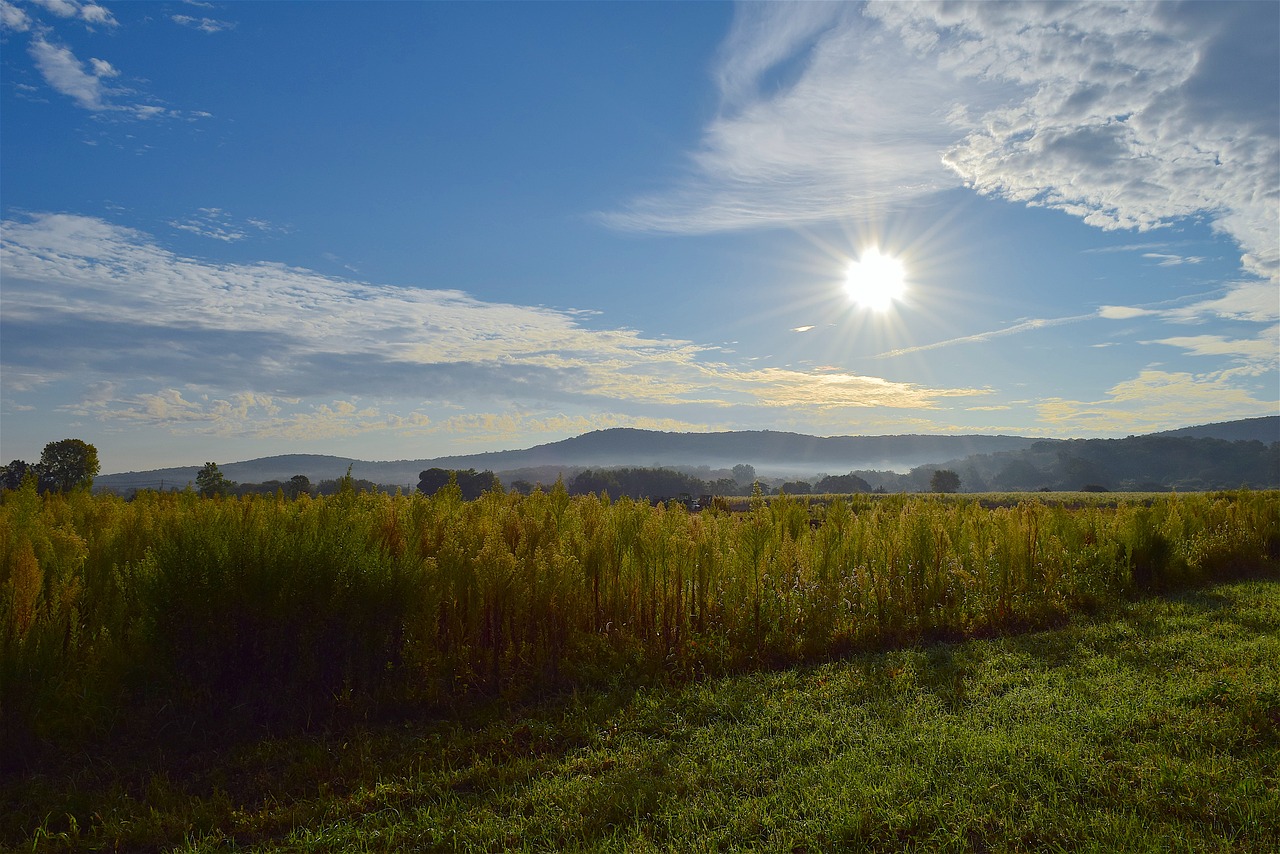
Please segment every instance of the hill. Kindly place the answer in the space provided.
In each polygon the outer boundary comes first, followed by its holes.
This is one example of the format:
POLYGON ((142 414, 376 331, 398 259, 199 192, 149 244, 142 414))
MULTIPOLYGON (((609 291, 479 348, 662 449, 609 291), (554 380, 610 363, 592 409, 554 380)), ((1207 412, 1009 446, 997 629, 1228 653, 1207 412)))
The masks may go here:
POLYGON ((1267 444, 1280 441, 1280 416, 1266 416, 1262 417, 1215 423, 1160 432, 1152 435, 1161 436, 1196 438, 1210 438, 1231 441, 1260 441, 1267 444))
MULTIPOLYGON (((554 479, 556 471, 570 473, 585 467, 658 466, 730 466, 747 462, 764 473, 794 474, 872 468, 905 469, 943 459, 1027 448, 1041 439, 1005 436, 930 436, 922 435, 820 437, 792 433, 761 431, 690 434, 620 428, 593 432, 533 448, 428 459, 372 462, 327 455, 281 455, 218 465, 228 479, 240 482, 286 481, 296 474, 306 475, 313 483, 343 476, 350 465, 352 476, 378 483, 416 486, 420 472, 429 468, 492 470, 499 473, 520 474, 535 471, 554 479)), ((143 488, 181 488, 194 481, 201 465, 102 475, 95 480, 96 486, 121 491, 143 488)))
POLYGON ((975 454, 1024 449, 1041 440, 1026 437, 970 435, 954 436, 911 435, 822 437, 777 431, 746 431, 707 433, 681 433, 620 428, 598 431, 521 451, 508 451, 443 458, 430 463, 443 468, 506 470, 552 466, 731 466, 747 462, 763 472, 790 474, 857 468, 905 469, 930 462, 975 454))
MULTIPOLYGON (((819 473, 878 472, 883 476, 870 482, 890 488, 895 472, 943 466, 960 470, 966 491, 984 488, 1030 488, 1076 481, 1088 468, 1123 472, 1100 478, 1111 486, 1144 484, 1196 488, 1239 487, 1241 471, 1265 485, 1280 480, 1266 454, 1238 453, 1229 446, 1243 440, 1268 447, 1280 440, 1280 415, 1205 425, 1121 440, 1083 439, 1059 440, 997 435, 930 436, 922 435, 820 437, 779 431, 745 431, 710 433, 678 433, 621 428, 594 432, 526 449, 426 459, 373 462, 327 455, 281 455, 219 465, 226 478, 243 483, 259 483, 304 474, 314 483, 343 476, 349 469, 355 478, 413 489, 421 471, 430 468, 492 470, 507 482, 517 479, 552 481, 558 472, 570 476, 583 468, 620 467, 730 467, 742 463, 753 465, 762 477, 810 477, 819 473), (1178 460, 1187 467, 1179 477, 1170 477, 1165 463, 1178 460), (1221 478, 1214 474, 1215 460, 1233 459, 1221 478), (1089 463, 1064 470, 1061 455, 1089 463), (1184 453, 1179 443, 1203 441, 1219 444, 1201 444, 1184 453), (1158 439, 1175 444, 1160 446, 1148 440, 1158 439)), ((101 475, 94 481, 98 487, 124 492, 140 488, 182 488, 194 481, 200 465, 101 475)), ((901 481, 901 488, 918 488, 914 479, 901 481)))

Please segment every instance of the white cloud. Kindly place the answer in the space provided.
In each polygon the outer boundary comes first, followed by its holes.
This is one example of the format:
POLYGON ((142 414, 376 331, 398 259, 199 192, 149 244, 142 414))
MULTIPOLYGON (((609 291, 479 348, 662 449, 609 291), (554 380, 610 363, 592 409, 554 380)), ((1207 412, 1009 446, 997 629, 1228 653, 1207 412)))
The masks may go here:
MULTIPOLYGON (((287 419, 345 397, 358 396, 386 405, 359 407, 368 419, 410 416, 425 399, 476 405, 484 400, 521 401, 538 408, 567 406, 599 412, 622 407, 633 417, 651 417, 644 408, 702 407, 825 413, 877 408, 935 410, 944 399, 986 394, 986 390, 937 388, 845 373, 783 369, 747 369, 710 358, 718 349, 688 341, 646 337, 629 329, 588 328, 589 313, 478 301, 456 290, 394 287, 334 278, 277 264, 218 265, 172 254, 146 235, 93 218, 41 214, 26 222, 4 222, 3 245, 5 370, 34 372, 49 383, 77 378, 87 383, 116 383, 119 397, 89 408, 99 416, 190 424, 211 413, 192 393, 223 401, 244 393, 299 401, 277 415, 241 418, 237 429, 282 429, 287 419)), ((335 408, 338 421, 351 420, 335 408)))
POLYGON ((1240 243, 1245 270, 1272 279, 1279 269, 1280 102, 1277 98, 1277 5, 1257 3, 1011 3, 921 4, 872 2, 864 8, 832 4, 746 4, 740 9, 715 74, 725 107, 706 129, 687 176, 668 192, 643 197, 604 218, 616 227, 691 233, 844 217, 957 183, 1022 203, 1058 208, 1102 229, 1150 229, 1199 215, 1240 243))
POLYGON ((1238 384, 1236 375, 1229 371, 1197 374, 1146 369, 1135 378, 1113 385, 1102 400, 1082 401, 1048 397, 1035 405, 1040 418, 1061 434, 1093 436, 1139 434, 1168 429, 1172 425, 1190 425, 1232 420, 1254 416, 1276 414, 1279 404, 1274 400, 1261 400, 1238 384))
POLYGON ((1196 321, 1211 317, 1220 317, 1232 320, 1272 323, 1280 319, 1280 292, 1273 282, 1248 281, 1233 283, 1220 296, 1164 311, 1164 316, 1176 321, 1196 321))
POLYGON ((82 3, 77 0, 30 0, 33 4, 42 8, 59 18, 70 19, 78 19, 88 24, 95 24, 114 27, 117 23, 108 9, 95 3, 82 3))
POLYGON ((691 155, 691 175, 669 192, 636 199, 623 210, 605 215, 605 221, 619 228, 695 233, 836 218, 955 185, 956 180, 942 164, 939 153, 956 138, 949 111, 955 94, 954 82, 935 68, 913 60, 898 40, 884 38, 877 24, 858 15, 854 7, 832 4, 745 4, 740 7, 717 74, 724 106, 705 131, 701 147, 691 155), (772 79, 797 63, 802 69, 794 81, 772 79))
POLYGON ((1198 256, 1182 256, 1170 254, 1148 252, 1150 253, 1144 253, 1142 257, 1155 260, 1158 266, 1177 266, 1185 264, 1198 264, 1203 262, 1206 258, 1198 256))
POLYGON ((31 26, 31 20, 22 9, 5 0, 0 0, 0 28, 20 32, 27 32, 31 26))
MULTIPOLYGON (((109 10, 95 3, 83 3, 76 0, 32 0, 34 7, 20 8, 6 0, 0 0, 0 30, 30 34, 26 50, 46 84, 55 91, 70 98, 78 107, 100 114, 110 114, 114 117, 144 120, 182 116, 177 111, 139 99, 137 91, 121 86, 109 86, 106 81, 121 77, 123 72, 107 59, 92 57, 85 62, 56 37, 56 33, 67 26, 64 21, 76 21, 87 26, 117 27, 118 23, 109 10)), ((208 117, 207 113, 194 112, 185 115, 189 119, 208 117)), ((17 83, 18 88, 29 88, 17 83)))
POLYGON ((1127 320, 1132 318, 1157 314, 1155 311, 1136 307, 1105 305, 1099 308, 1099 316, 1106 319, 1121 320, 1127 320))
POLYGON ((212 239, 230 243, 246 239, 252 233, 266 234, 280 232, 285 230, 265 220, 254 218, 238 221, 226 211, 216 207, 200 208, 195 214, 183 220, 175 220, 168 223, 172 228, 212 239))
POLYGON ((116 72, 110 65, 99 60, 93 60, 93 70, 88 70, 67 47, 49 43, 42 36, 32 40, 29 49, 38 69, 48 84, 58 92, 71 98, 82 108, 97 111, 112 109, 107 99, 116 92, 103 85, 103 77, 115 76, 116 72))
POLYGON ((1273 278, 1280 269, 1280 246, 1276 239, 1277 193, 1259 189, 1280 186, 1280 106, 1276 99, 1278 57, 1274 33, 1280 22, 1274 4, 1171 4, 1149 3, 1048 5, 1003 3, 954 5, 874 4, 870 12, 901 32, 924 58, 934 59, 968 80, 1012 82, 1022 94, 983 116, 982 123, 948 151, 944 160, 974 189, 1015 200, 1064 209, 1099 227, 1150 229, 1186 216, 1204 215, 1241 245, 1247 270, 1273 278))
POLYGON ((193 28, 209 34, 214 34, 234 28, 236 23, 204 17, 198 18, 186 15, 172 15, 171 20, 182 26, 193 28))
POLYGON ((1175 336, 1144 343, 1155 343, 1179 348, 1197 356, 1233 357, 1233 361, 1245 367, 1250 374, 1259 374, 1275 370, 1280 364, 1280 326, 1272 326, 1253 338, 1233 339, 1218 335, 1175 336))
POLYGON ((110 63, 104 60, 96 58, 91 58, 90 63, 93 75, 99 78, 106 78, 119 76, 119 71, 113 67, 110 63))

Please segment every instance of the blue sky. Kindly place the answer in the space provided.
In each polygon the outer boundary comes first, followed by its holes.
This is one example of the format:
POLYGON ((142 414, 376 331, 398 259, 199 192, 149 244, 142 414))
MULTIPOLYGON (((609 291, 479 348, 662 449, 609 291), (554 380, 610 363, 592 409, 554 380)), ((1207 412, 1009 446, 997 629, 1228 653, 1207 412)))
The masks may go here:
POLYGON ((109 3, 0 0, 0 444, 0 458, 36 460, 45 442, 72 437, 96 444, 105 473, 301 452, 386 460, 526 447, 616 425, 688 432, 771 428, 816 434, 995 433, 1064 437, 1120 436, 1280 412, 1280 3, 950 5, 803 3, 109 3), (903 264, 906 291, 883 312, 849 298, 847 271, 873 247, 903 264))

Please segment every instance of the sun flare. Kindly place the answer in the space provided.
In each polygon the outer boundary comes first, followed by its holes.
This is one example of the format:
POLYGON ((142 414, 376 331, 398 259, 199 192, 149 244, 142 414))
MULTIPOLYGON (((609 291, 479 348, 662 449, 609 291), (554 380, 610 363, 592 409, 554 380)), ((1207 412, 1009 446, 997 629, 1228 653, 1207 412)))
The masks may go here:
POLYGON ((894 302, 902 299, 906 291, 906 271, 903 262, 898 258, 881 253, 878 249, 873 248, 865 251, 858 260, 851 263, 846 274, 845 288, 850 299, 860 306, 878 312, 883 312, 891 308, 894 302))

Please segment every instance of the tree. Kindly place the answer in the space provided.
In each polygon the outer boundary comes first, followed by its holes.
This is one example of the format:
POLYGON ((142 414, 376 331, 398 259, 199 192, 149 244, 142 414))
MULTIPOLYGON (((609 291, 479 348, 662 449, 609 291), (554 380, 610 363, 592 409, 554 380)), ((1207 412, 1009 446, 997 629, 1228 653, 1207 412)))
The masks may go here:
POLYGON ((91 488, 94 477, 99 473, 100 467, 96 447, 78 439, 67 439, 48 443, 43 450, 38 466, 42 479, 47 479, 50 488, 65 492, 80 487, 91 488))
POLYGON ((824 494, 838 494, 870 492, 872 487, 866 480, 851 471, 850 473, 845 475, 829 475, 822 478, 814 487, 817 493, 824 494))
POLYGON ((299 474, 291 477, 285 488, 285 494, 290 498, 296 498, 303 494, 310 494, 311 490, 311 485, 309 479, 306 475, 299 474))
POLYGON ((496 477, 492 471, 486 470, 478 473, 473 469, 462 471, 433 468, 421 472, 417 489, 425 495, 433 495, 452 481, 459 489, 463 498, 469 500, 477 499, 487 490, 495 487, 498 482, 496 477))
POLYGON ((954 471, 947 469, 939 469, 934 472, 931 478, 930 485, 931 491, 937 493, 954 493, 959 491, 961 481, 959 475, 954 471))
POLYGON ((226 479, 215 462, 206 462, 202 469, 196 474, 196 487, 198 494, 203 497, 226 496, 237 484, 226 479))
POLYGON ((0 489, 19 490, 28 474, 38 476, 33 467, 24 461, 15 459, 2 469, 0 469, 0 489))
POLYGON ((739 484, 747 485, 752 484, 756 481, 756 471, 752 465, 743 463, 732 467, 732 474, 735 481, 739 484))

